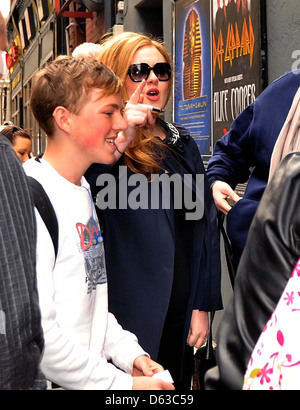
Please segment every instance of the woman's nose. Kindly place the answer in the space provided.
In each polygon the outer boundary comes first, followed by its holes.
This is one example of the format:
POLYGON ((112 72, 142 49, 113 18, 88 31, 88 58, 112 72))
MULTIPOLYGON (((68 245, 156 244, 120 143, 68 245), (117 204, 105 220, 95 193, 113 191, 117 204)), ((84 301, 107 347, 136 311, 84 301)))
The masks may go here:
POLYGON ((159 81, 157 76, 156 75, 152 69, 147 80, 149 82, 157 82, 159 81))

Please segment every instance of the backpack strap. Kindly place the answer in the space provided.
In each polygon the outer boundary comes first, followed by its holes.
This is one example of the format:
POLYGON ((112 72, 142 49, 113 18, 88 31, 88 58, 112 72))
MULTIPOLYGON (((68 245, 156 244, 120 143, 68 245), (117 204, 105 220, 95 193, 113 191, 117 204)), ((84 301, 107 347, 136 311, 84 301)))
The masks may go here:
POLYGON ((54 248, 55 254, 55 261, 57 256, 58 250, 58 234, 59 232, 58 227, 58 223, 56 215, 52 204, 47 194, 41 184, 35 179, 33 177, 27 176, 28 182, 31 189, 32 196, 34 205, 37 209, 47 228, 52 240, 54 248))

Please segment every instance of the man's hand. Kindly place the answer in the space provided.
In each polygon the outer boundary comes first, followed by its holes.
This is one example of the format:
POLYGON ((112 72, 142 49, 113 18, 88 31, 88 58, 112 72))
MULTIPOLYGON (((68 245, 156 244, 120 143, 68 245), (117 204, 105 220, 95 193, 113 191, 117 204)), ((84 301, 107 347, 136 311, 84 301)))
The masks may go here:
POLYGON ((226 182, 220 181, 215 181, 213 184, 212 188, 212 192, 215 203, 216 206, 218 210, 222 212, 226 215, 228 214, 232 207, 230 205, 227 200, 230 198, 233 202, 237 202, 241 199, 232 189, 226 182))
POLYGON ((134 362, 133 371, 132 376, 133 374, 133 390, 174 390, 174 386, 170 383, 151 377, 155 374, 160 372, 165 369, 160 365, 151 359, 147 356, 139 356, 134 362))
POLYGON ((164 370, 164 368, 159 364, 151 359, 147 356, 143 355, 145 356, 140 356, 134 361, 133 366, 133 376, 146 376, 151 377, 155 374, 160 372, 164 370))

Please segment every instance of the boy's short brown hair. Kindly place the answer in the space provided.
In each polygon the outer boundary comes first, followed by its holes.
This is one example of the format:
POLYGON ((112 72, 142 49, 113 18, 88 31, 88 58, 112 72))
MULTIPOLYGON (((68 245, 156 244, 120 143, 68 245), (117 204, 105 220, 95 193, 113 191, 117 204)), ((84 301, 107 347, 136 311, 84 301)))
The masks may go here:
POLYGON ((43 130, 51 137, 55 131, 53 113, 56 107, 60 106, 64 107, 74 114, 78 114, 86 101, 91 90, 97 88, 103 90, 103 96, 108 95, 114 95, 121 91, 121 83, 118 77, 114 74, 112 70, 100 62, 91 59, 77 58, 66 56, 60 56, 46 67, 35 74, 33 81, 30 104, 33 114, 43 130))

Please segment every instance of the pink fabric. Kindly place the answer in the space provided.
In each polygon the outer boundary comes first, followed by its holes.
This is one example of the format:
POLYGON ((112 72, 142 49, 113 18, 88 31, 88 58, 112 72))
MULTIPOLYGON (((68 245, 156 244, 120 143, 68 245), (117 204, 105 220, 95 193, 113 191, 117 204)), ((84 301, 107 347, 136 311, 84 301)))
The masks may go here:
POLYGON ((300 390, 300 260, 299 260, 275 310, 258 340, 248 365, 244 380, 243 390, 300 390))

